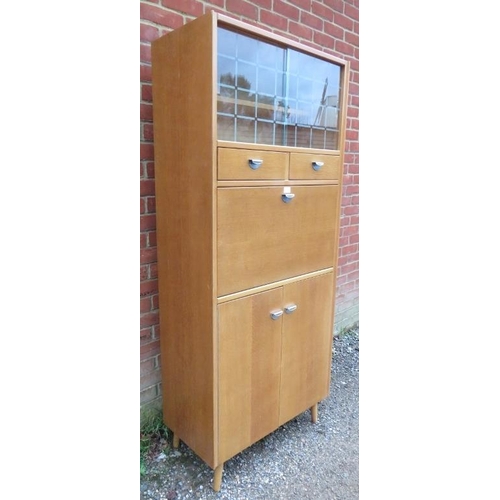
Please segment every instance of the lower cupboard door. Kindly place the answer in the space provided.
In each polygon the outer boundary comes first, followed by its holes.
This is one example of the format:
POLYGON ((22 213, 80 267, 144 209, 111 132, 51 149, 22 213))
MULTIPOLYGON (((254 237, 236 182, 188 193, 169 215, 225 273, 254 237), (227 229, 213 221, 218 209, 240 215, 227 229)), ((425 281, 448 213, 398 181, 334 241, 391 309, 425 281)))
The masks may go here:
POLYGON ((282 345, 280 405, 280 425, 290 420, 326 397, 329 392, 333 331, 333 273, 323 275, 289 284, 284 286, 284 304, 282 345))
POLYGON ((219 325, 219 448, 218 461, 222 462, 233 456, 274 430, 278 427, 280 368, 282 315, 273 320, 270 313, 282 311, 283 291, 282 287, 218 305, 219 325))

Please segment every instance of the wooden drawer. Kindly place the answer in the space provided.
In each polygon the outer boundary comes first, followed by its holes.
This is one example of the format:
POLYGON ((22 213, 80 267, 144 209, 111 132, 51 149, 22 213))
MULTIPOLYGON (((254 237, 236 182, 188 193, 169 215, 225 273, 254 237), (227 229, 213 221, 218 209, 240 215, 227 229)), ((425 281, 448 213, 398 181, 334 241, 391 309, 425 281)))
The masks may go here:
POLYGON ((340 160, 340 156, 303 153, 291 153, 290 158, 290 179, 316 179, 339 180, 341 175, 340 160))
POLYGON ((286 204, 282 199, 284 187, 256 187, 218 188, 218 297, 227 294, 333 266, 334 262, 335 236, 338 223, 338 207, 339 185, 323 185, 321 186, 294 186, 290 188, 294 197, 286 204))
POLYGON ((283 179, 287 178, 289 157, 288 153, 280 152, 239 149, 218 148, 218 180, 244 180, 283 179))

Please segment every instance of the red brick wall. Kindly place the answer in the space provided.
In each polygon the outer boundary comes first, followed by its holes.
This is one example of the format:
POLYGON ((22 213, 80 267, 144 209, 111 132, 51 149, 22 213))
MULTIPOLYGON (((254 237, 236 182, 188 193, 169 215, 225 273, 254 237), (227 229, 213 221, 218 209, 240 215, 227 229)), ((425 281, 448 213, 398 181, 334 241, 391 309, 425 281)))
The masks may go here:
POLYGON ((329 53, 351 61, 351 68, 347 116, 347 128, 345 156, 336 310, 336 330, 351 326, 358 322, 359 246, 359 192, 358 188, 359 174, 358 143, 359 115, 359 0, 151 0, 141 1, 140 50, 140 69, 141 91, 140 116, 141 123, 140 170, 140 237, 141 259, 140 265, 141 363, 141 405, 157 403, 161 397, 160 387, 161 379, 160 370, 158 294, 156 251, 154 179, 154 164, 151 79, 151 41, 197 17, 211 10, 221 11, 329 53))

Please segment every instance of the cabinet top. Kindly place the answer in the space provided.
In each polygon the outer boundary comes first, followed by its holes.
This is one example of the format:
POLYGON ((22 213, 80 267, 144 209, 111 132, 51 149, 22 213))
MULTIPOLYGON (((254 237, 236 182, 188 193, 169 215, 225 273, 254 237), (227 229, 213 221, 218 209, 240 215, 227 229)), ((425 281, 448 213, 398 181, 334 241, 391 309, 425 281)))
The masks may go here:
POLYGON ((218 12, 211 11, 154 41, 153 46, 162 44, 161 39, 172 38, 174 50, 164 50, 164 58, 179 57, 186 59, 186 68, 180 76, 184 81, 188 78, 192 79, 196 95, 209 90, 213 100, 212 115, 215 119, 213 133, 218 141, 340 151, 344 142, 349 68, 349 62, 320 50, 218 12), (201 50, 205 55, 202 63, 203 71, 195 68, 193 52, 201 50))
POLYGON ((341 66, 345 66, 348 64, 346 60, 309 46, 281 35, 272 32, 266 29, 255 26, 231 17, 225 14, 212 11, 204 16, 212 16, 216 25, 234 30, 239 30, 253 36, 259 37, 283 46, 294 48, 298 50, 335 63, 341 66))
POLYGON ((343 67, 348 66, 350 62, 340 57, 338 57, 282 35, 276 34, 268 29, 259 27, 232 17, 229 15, 214 11, 211 11, 190 21, 178 28, 170 32, 163 35, 151 43, 154 45, 160 40, 167 37, 173 32, 177 32, 183 30, 186 26, 194 24, 202 23, 210 17, 214 27, 219 26, 236 31, 240 31, 249 35, 262 38, 279 45, 294 48, 298 50, 335 63, 343 67))

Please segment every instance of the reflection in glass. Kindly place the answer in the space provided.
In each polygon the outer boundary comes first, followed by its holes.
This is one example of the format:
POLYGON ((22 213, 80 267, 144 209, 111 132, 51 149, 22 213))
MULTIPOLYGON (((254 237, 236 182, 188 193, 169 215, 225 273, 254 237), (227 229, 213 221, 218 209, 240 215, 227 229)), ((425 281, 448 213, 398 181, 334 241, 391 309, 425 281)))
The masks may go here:
POLYGON ((241 61, 246 61, 255 64, 257 63, 257 56, 259 49, 259 41, 255 39, 246 36, 238 35, 237 36, 236 48, 237 52, 237 58, 241 61))
POLYGON ((297 126, 296 129, 296 136, 295 143, 294 145, 298 147, 308 147, 310 146, 310 142, 311 128, 307 126, 297 126))
POLYGON ((323 148, 325 143, 325 139, 326 129, 321 127, 312 127, 311 130, 311 147, 316 148, 323 148))
POLYGON ((257 118, 260 120, 267 120, 272 122, 274 119, 276 106, 274 97, 270 97, 265 95, 257 94, 257 104, 256 108, 257 112, 257 118))
POLYGON ((258 76, 259 78, 259 91, 262 93, 267 94, 272 96, 276 95, 276 71, 264 68, 259 68, 258 76))
POLYGON ((228 56, 234 59, 236 56, 236 40, 238 35, 236 33, 229 30, 218 28, 218 54, 228 56))
POLYGON ((233 118, 225 116, 219 113, 218 114, 218 138, 221 140, 234 141, 236 140, 235 133, 235 122, 233 118))
POLYGON ((338 131, 340 76, 340 67, 335 64, 292 49, 288 49, 222 28, 218 28, 217 108, 218 128, 218 138, 222 140, 325 149, 338 149, 338 131))
POLYGON ((256 141, 257 143, 274 145, 275 144, 273 124, 272 122, 257 121, 257 136, 256 141))
POLYGON ((238 117, 236 120, 236 141, 240 142, 255 143, 255 127, 256 121, 251 118, 246 118, 238 117))

